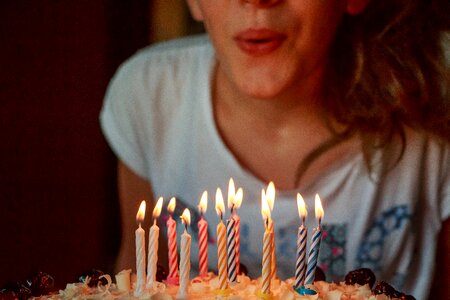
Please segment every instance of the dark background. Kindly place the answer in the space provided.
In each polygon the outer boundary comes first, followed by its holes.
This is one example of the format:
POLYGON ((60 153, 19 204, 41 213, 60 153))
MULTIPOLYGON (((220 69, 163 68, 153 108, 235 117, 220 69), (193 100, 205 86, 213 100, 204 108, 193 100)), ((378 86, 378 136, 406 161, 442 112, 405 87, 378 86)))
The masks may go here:
POLYGON ((152 1, 96 0, 43 0, 39 1, 3 0, 0 4, 0 288, 11 281, 24 280, 37 270, 47 272, 55 278, 57 287, 76 280, 81 273, 92 268, 97 268, 111 274, 120 239, 119 215, 116 188, 116 160, 101 134, 98 118, 107 84, 120 63, 140 48, 152 42, 152 1))

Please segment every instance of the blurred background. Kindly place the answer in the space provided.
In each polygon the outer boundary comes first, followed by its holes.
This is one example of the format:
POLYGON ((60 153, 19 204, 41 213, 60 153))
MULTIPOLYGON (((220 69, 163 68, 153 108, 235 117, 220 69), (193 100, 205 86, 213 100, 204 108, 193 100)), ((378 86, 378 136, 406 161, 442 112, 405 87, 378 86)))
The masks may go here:
POLYGON ((12 281, 25 279, 35 272, 42 271, 53 276, 60 287, 77 279, 79 275, 89 269, 96 268, 111 274, 120 239, 120 228, 116 184, 116 161, 100 131, 98 117, 107 85, 118 66, 138 49, 155 42, 202 31, 201 25, 191 19, 183 0, 63 0, 1 0, 0 6, 0 287, 12 281))

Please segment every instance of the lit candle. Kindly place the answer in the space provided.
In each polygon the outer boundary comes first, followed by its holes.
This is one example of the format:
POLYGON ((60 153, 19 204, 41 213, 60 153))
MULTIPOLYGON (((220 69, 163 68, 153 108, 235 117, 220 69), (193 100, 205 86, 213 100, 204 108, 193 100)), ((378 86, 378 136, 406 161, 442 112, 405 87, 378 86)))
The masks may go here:
POLYGON ((169 218, 166 223, 167 228, 168 244, 168 248, 169 254, 168 252, 169 264, 169 273, 167 278, 167 282, 171 284, 178 284, 179 281, 178 266, 177 241, 176 236, 176 221, 171 217, 174 211, 176 206, 176 200, 173 196, 169 202, 167 209, 169 213, 169 218))
POLYGON ((303 286, 305 277, 306 265, 306 253, 307 233, 307 229, 305 226, 305 221, 307 214, 306 205, 301 195, 298 192, 297 197, 297 203, 299 216, 301 220, 301 225, 298 229, 297 242, 297 256, 295 276, 295 283, 294 288, 299 289, 303 286))
MULTIPOLYGON (((272 250, 271 261, 272 259, 271 266, 271 276, 274 280, 275 279, 277 275, 276 253, 275 240, 274 227, 274 223, 271 217, 269 215, 268 226, 270 231, 272 231, 272 250)), ((268 184, 266 195, 267 202, 271 212, 273 211, 275 199, 275 187, 273 181, 268 184)))
POLYGON ((242 188, 239 188, 235 195, 234 202, 235 206, 234 213, 233 217, 235 221, 236 241, 236 272, 239 276, 240 272, 240 218, 238 214, 237 213, 237 209, 239 209, 242 203, 243 197, 243 192, 242 188))
POLYGON ((158 245, 159 233, 160 229, 157 225, 157 220, 160 215, 162 207, 163 202, 163 198, 161 196, 157 202, 154 208, 153 213, 153 224, 150 228, 149 233, 148 256, 147 263, 147 281, 146 288, 150 289, 155 288, 158 257, 158 251, 159 243, 158 245))
POLYGON ((263 192, 262 194, 261 200, 262 204, 261 212, 265 225, 265 229, 263 241, 262 271, 261 286, 260 297, 267 299, 271 293, 270 289, 271 287, 271 280, 272 276, 271 272, 272 252, 272 244, 273 232, 269 230, 268 224, 270 217, 270 209, 265 196, 263 192))
POLYGON ((181 216, 182 222, 185 226, 185 230, 181 237, 180 260, 180 285, 178 293, 176 299, 183 299, 187 298, 188 294, 188 289, 190 278, 190 258, 191 236, 187 232, 187 228, 190 224, 190 211, 186 208, 181 216))
POLYGON ((218 255, 218 266, 219 288, 219 293, 221 294, 225 292, 228 288, 227 279, 227 264, 226 241, 226 229, 223 223, 223 215, 225 210, 222 192, 219 187, 216 192, 216 206, 215 204, 217 214, 220 216, 220 221, 217 227, 217 233, 218 255))
POLYGON ((319 195, 316 193, 315 200, 315 216, 318 221, 318 226, 313 229, 313 233, 311 241, 310 249, 308 257, 305 285, 310 284, 314 282, 315 271, 318 260, 321 239, 322 233, 321 225, 321 221, 324 215, 324 213, 319 195))
POLYGON ((136 283, 136 287, 134 293, 135 297, 139 297, 143 295, 145 291, 146 272, 145 269, 145 232, 143 228, 142 230, 141 224, 144 220, 145 215, 146 203, 145 201, 142 201, 139 208, 136 218, 136 220, 139 224, 139 228, 135 232, 136 256, 136 276, 137 274, 136 283))
POLYGON ((207 209, 207 200, 208 196, 207 191, 203 191, 200 202, 198 206, 200 213, 201 217, 198 223, 199 237, 199 272, 201 277, 207 276, 208 270, 208 250, 207 246, 208 238, 208 226, 207 222, 204 218, 204 214, 207 209))
POLYGON ((230 218, 226 221, 227 243, 227 251, 228 273, 228 278, 230 283, 236 282, 237 277, 236 262, 236 240, 235 221, 233 217, 234 213, 234 206, 235 188, 234 183, 232 177, 229 182, 228 197, 228 207, 230 210, 230 218))

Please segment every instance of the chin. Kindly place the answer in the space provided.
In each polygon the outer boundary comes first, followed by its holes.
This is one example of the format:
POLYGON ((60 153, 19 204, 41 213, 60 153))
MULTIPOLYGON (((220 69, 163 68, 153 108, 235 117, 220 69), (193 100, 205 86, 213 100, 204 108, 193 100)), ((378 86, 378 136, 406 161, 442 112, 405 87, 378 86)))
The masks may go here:
POLYGON ((265 83, 261 81, 254 83, 241 81, 239 85, 239 90, 244 94, 248 96, 253 98, 268 99, 276 98, 278 96, 283 92, 284 88, 283 86, 277 85, 272 83, 265 83))

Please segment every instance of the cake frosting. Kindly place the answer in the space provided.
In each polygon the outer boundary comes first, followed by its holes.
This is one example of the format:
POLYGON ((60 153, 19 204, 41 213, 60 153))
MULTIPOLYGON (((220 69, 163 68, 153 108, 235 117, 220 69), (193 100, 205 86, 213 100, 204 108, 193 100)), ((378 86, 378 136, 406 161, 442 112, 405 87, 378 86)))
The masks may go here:
MULTIPOLYGON (((135 276, 128 270, 116 274, 116 283, 113 283, 110 275, 101 275, 97 286, 90 286, 90 277, 86 278, 85 282, 67 284, 65 289, 56 294, 38 297, 33 298, 36 299, 63 300, 68 299, 139 299, 166 300, 179 299, 177 294, 179 287, 176 285, 166 284, 162 282, 158 282, 154 288, 148 290, 140 297, 133 296, 133 289, 135 285, 135 276), (107 284, 102 284, 106 280, 107 284)), ((294 279, 292 278, 283 281, 276 279, 271 282, 271 296, 262 299, 282 300, 293 300, 297 299, 306 300, 310 299, 313 300, 366 300, 409 299, 410 296, 403 295, 398 297, 391 297, 385 294, 375 294, 372 290, 369 283, 363 285, 357 284, 349 284, 345 282, 337 283, 331 283, 323 281, 317 281, 305 287, 316 294, 308 295, 301 295, 293 289, 294 279)), ((239 275, 236 283, 230 284, 225 293, 218 293, 219 284, 218 277, 209 272, 209 276, 202 278, 198 277, 191 280, 188 290, 188 294, 182 299, 194 299, 198 300, 215 299, 242 300, 255 300, 262 298, 258 293, 260 289, 260 279, 252 279, 244 275, 239 275)))

